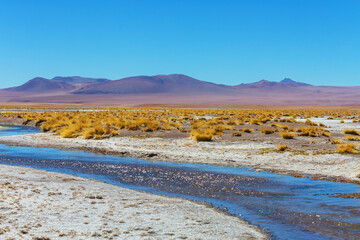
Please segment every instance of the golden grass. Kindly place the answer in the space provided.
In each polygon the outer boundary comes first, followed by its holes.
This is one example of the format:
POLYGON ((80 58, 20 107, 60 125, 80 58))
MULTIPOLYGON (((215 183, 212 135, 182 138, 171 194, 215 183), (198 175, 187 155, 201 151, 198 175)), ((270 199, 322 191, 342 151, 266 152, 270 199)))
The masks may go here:
POLYGON ((275 129, 271 128, 265 128, 261 129, 261 132, 264 134, 271 134, 275 132, 275 129))
POLYGON ((336 139, 335 138, 331 139, 330 143, 333 144, 341 144, 341 140, 340 139, 336 139))
MULTIPOLYGON (((296 128, 297 135, 307 137, 331 137, 330 132, 325 129, 323 124, 318 124, 309 120, 317 117, 342 120, 347 119, 357 122, 360 117, 360 111, 345 108, 341 110, 301 108, 293 109, 282 108, 278 109, 230 109, 161 108, 110 108, 92 107, 92 111, 88 111, 90 108, 84 108, 76 109, 69 107, 36 107, 39 112, 29 111, 7 111, 7 107, 3 107, 0 117, 21 118, 23 123, 35 125, 41 128, 44 132, 49 131, 62 137, 71 138, 81 137, 87 139, 100 139, 118 135, 120 131, 140 131, 144 132, 169 131, 176 131, 188 134, 198 139, 207 139, 215 137, 218 139, 229 135, 238 136, 253 132, 261 125, 260 130, 262 134, 270 134, 280 130, 286 139, 292 139, 296 128), (295 119, 306 119, 305 125, 295 119), (243 129, 235 129, 236 125, 242 125, 243 129), (87 111, 80 111, 86 109, 87 111)), ((360 135, 356 130, 350 129, 343 132, 349 135, 360 135)), ((31 109, 34 107, 15 107, 11 108, 22 108, 31 109)))
POLYGON ((242 132, 238 131, 233 133, 232 132, 232 136, 234 136, 238 137, 242 136, 242 132))
POLYGON ((199 141, 212 141, 212 140, 214 133, 213 131, 209 130, 200 130, 196 129, 196 130, 191 131, 191 134, 194 139, 194 140, 199 141))
POLYGON ((292 139, 296 136, 294 135, 296 134, 288 132, 284 131, 280 133, 280 136, 285 139, 292 139))
POLYGON ((284 151, 288 149, 288 146, 286 145, 278 145, 277 148, 279 151, 284 151))
POLYGON ((360 133, 354 129, 345 129, 344 132, 344 134, 356 135, 360 135, 360 133))
POLYGON ((343 154, 352 154, 356 153, 355 145, 353 144, 345 143, 347 144, 339 144, 338 147, 337 152, 343 154))
POLYGON ((242 131, 247 133, 251 133, 253 130, 254 129, 247 128, 243 128, 242 131))
POLYGON ((352 136, 346 136, 346 139, 350 141, 360 141, 360 137, 352 136))

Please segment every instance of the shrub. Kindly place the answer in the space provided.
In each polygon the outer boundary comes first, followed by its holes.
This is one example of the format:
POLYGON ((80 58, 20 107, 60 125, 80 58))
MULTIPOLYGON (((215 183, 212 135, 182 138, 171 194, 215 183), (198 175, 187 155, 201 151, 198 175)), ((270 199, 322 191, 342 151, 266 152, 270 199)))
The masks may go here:
POLYGON ((278 145, 277 149, 280 151, 284 151, 289 147, 286 145, 278 145))
POLYGON ((296 136, 295 135, 294 133, 284 132, 286 131, 280 133, 281 137, 283 137, 285 139, 292 139, 296 136))
POLYGON ((263 128, 261 131, 262 133, 267 134, 271 134, 275 132, 275 130, 271 128, 263 128))
POLYGON ((360 137, 350 136, 346 136, 347 140, 352 141, 360 141, 360 137))
POLYGON ((344 129, 344 134, 356 135, 360 135, 359 131, 358 133, 355 129, 346 129, 345 131, 344 129))
POLYGON ((356 153, 355 145, 353 144, 345 143, 347 144, 340 144, 339 143, 337 152, 343 154, 352 154, 356 153))
POLYGON ((65 130, 61 131, 60 136, 64 138, 73 138, 77 137, 77 135, 73 129, 66 128, 68 129, 63 129, 65 130))
POLYGON ((305 122, 305 124, 312 126, 318 126, 318 124, 314 122, 310 121, 312 120, 307 119, 305 122))
POLYGON ((340 144, 341 142, 341 140, 339 139, 333 139, 335 138, 331 139, 330 143, 333 144, 340 144))
POLYGON ((251 133, 253 130, 254 129, 247 128, 243 128, 242 131, 247 133, 251 133))
POLYGON ((232 136, 238 136, 238 137, 242 136, 242 132, 239 131, 237 132, 232 133, 232 136))
POLYGON ((213 138, 214 133, 213 131, 205 130, 206 131, 202 130, 193 130, 191 133, 191 134, 197 142, 198 141, 212 141, 212 136, 213 138))
POLYGON ((93 136, 95 132, 93 129, 88 129, 84 131, 83 134, 82 134, 85 139, 89 139, 93 138, 93 136))

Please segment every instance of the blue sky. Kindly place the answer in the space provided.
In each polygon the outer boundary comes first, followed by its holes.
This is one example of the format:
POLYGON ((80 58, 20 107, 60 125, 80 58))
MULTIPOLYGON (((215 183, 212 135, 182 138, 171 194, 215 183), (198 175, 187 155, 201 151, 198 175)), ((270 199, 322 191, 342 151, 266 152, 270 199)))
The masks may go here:
POLYGON ((45 0, 0 0, 0 88, 17 85, 37 76, 46 77, 79 75, 89 77, 103 77, 114 79, 130 76, 181 73, 203 80, 232 85, 257 81, 263 79, 278 81, 286 77, 317 85, 360 85, 360 1, 342 0, 221 0, 217 1, 203 0, 45 0))

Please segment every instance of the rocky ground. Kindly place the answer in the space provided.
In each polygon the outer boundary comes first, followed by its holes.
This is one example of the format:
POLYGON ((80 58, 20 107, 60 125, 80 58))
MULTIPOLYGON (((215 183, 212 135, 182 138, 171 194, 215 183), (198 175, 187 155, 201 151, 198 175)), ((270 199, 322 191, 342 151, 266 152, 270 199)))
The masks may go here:
POLYGON ((266 235, 260 230, 235 217, 229 216, 204 204, 200 204, 185 200, 154 195, 118 187, 101 182, 63 174, 49 172, 28 168, 0 165, 0 239, 7 239, 112 239, 267 239, 266 235))

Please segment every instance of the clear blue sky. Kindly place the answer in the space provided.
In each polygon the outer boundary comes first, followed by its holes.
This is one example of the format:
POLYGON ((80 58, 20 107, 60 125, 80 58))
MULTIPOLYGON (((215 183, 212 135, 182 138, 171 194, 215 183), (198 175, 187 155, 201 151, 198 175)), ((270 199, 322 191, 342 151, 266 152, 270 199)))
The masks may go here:
POLYGON ((360 1, 356 0, 228 0, 80 0, 0 0, 0 88, 17 85, 37 76, 46 77, 79 75, 89 77, 105 77, 111 79, 117 79, 128 76, 182 73, 202 80, 233 85, 265 79, 275 81, 288 77, 294 80, 319 85, 360 85, 360 1))

